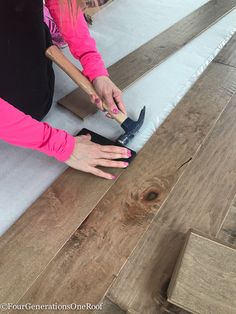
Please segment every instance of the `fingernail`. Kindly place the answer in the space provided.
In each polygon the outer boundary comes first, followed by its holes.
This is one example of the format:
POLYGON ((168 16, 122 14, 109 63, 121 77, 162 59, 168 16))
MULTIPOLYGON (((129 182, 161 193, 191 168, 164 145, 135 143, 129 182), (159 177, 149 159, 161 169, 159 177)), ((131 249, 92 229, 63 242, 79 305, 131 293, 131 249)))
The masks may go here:
POLYGON ((128 162, 124 162, 124 167, 126 167, 130 164, 128 162))
POLYGON ((96 104, 99 104, 100 103, 100 99, 96 98, 95 101, 96 104))
POLYGON ((117 177, 113 175, 112 174, 111 179, 115 180, 116 178, 117 177))
POLYGON ((113 113, 117 114, 118 113, 118 109, 114 108, 113 111, 113 113))

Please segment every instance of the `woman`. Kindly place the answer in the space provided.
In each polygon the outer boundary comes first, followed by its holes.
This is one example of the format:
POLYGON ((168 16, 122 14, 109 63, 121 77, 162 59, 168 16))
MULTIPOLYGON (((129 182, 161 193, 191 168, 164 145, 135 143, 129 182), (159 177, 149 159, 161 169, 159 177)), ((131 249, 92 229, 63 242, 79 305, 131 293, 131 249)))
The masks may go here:
MULTIPOLYGON (((114 167, 123 168, 128 166, 127 162, 115 161, 120 158, 128 158, 131 154, 128 149, 114 146, 103 146, 92 143, 89 135, 85 136, 74 137, 65 131, 51 127, 48 123, 40 122, 46 115, 51 108, 54 89, 54 74, 51 61, 45 57, 45 51, 51 44, 50 32, 43 20, 43 0, 0 0, 0 33, 1 37, 0 68, 0 139, 12 144, 40 151, 59 160, 76 169, 109 179, 114 179, 114 176, 99 169, 95 166, 114 167)), ((75 58, 79 59, 83 67, 83 73, 93 84, 100 98, 91 97, 92 101, 102 110, 101 99, 105 101, 113 113, 117 113, 119 109, 125 113, 125 108, 121 98, 121 92, 110 79, 101 57, 96 48, 95 40, 91 38, 81 9, 82 1, 78 0, 46 0, 45 4, 49 10, 71 52, 75 58)))

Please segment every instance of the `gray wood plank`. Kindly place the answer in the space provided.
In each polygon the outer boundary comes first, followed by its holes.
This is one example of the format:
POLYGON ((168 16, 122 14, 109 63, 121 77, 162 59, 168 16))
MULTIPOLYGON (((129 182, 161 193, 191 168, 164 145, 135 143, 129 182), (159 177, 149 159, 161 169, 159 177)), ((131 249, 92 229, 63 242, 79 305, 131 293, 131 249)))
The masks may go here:
MULTIPOLYGON (((217 118, 235 92, 236 85, 234 85, 235 69, 215 63, 208 70, 147 143, 128 170, 124 172, 116 183, 103 198, 88 217, 42 273, 30 289, 20 301, 36 303, 57 300, 70 302, 75 301, 96 303, 101 300, 142 236, 162 206, 158 219, 154 221, 155 228, 149 240, 149 245, 143 246, 149 248, 150 255, 156 249, 155 256, 160 264, 157 272, 151 275, 150 282, 145 282, 146 291, 146 295, 138 295, 135 287, 137 276, 141 276, 139 272, 153 271, 153 263, 148 271, 145 266, 135 270, 135 278, 132 278, 131 269, 123 275, 125 279, 108 297, 124 310, 126 302, 120 302, 114 297, 114 293, 129 303, 137 302, 138 306, 132 306, 132 310, 139 311, 144 297, 156 295, 152 293, 152 289, 159 292, 169 279, 172 267, 178 254, 186 229, 193 225, 208 230, 211 234, 216 231, 225 213, 225 209, 232 194, 236 192, 235 176, 232 170, 235 164, 235 145, 228 145, 230 137, 235 136, 236 128, 235 122, 236 108, 234 103, 227 107, 222 118, 218 121, 216 130, 196 158, 192 172, 187 171, 181 176, 183 169, 182 164, 194 154, 215 123, 217 118), (215 172, 212 183, 218 177, 222 178, 222 187, 209 185, 207 180, 215 172), (205 174, 204 180, 197 169, 204 163, 205 174), (227 200, 221 200, 219 189, 223 192, 227 190, 227 200), (224 178, 224 168, 218 166, 227 159, 224 178), (175 193, 169 193, 179 178, 175 193), (208 206, 208 210, 202 205, 206 201, 208 206), (210 186, 214 193, 208 193, 210 186), (189 196, 191 201, 195 201, 195 207, 189 200, 189 196), (212 114, 216 117, 212 121, 212 114), (230 86, 225 82, 229 80, 230 86)), ((142 256, 135 260, 132 270, 146 259, 142 256)))
MULTIPOLYGON (((137 80, 157 66, 166 59, 204 31, 232 10, 236 5, 236 0, 227 0, 221 1, 215 0, 211 0, 201 7, 172 26, 168 29, 126 56, 108 68, 111 80, 122 90, 123 90, 132 84, 137 80)), ((67 95, 66 99, 60 99, 59 103, 83 119, 93 113, 89 99, 81 89, 77 87, 76 91, 77 95, 77 101, 75 102, 72 94, 67 95), (79 104, 83 104, 82 113, 79 108, 79 104), (83 108, 88 108, 87 113, 85 112, 83 108)))

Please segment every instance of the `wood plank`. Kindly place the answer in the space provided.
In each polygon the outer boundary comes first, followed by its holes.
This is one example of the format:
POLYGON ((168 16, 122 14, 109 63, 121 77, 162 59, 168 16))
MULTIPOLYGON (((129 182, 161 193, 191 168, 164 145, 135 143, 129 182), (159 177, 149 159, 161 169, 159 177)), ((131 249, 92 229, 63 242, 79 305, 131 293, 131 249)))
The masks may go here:
POLYGON ((165 300, 167 287, 179 252, 183 243, 183 239, 184 235, 189 228, 196 228, 211 235, 215 236, 219 230, 236 192, 236 184, 235 171, 236 155, 235 157, 236 147, 235 143, 236 135, 235 119, 236 117, 236 96, 234 96, 207 139, 170 194, 167 200, 155 218, 145 236, 141 241, 130 258, 129 262, 123 269, 118 278, 114 283, 107 295, 115 303, 125 309, 128 306, 134 309, 142 309, 147 306, 150 310, 146 313, 155 313, 162 307, 169 307, 165 300), (129 287, 124 292, 124 285, 128 277, 129 287))
MULTIPOLYGON (((236 0, 227 0, 221 1, 215 0, 211 0, 201 7, 178 22, 162 33, 158 35, 148 42, 126 56, 108 68, 111 80, 122 90, 123 90, 132 84, 138 79, 156 67, 174 53, 215 23, 226 14, 230 12, 236 5, 236 0)), ((78 104, 83 104, 89 108, 91 107, 89 98, 85 97, 83 91, 79 88, 77 88, 78 98, 76 103, 72 98, 70 102, 70 95, 67 95, 67 103, 60 100, 60 103, 69 110, 80 117, 80 112, 78 112, 78 104)), ((87 115, 91 114, 90 108, 89 110, 87 115)))
MULTIPOLYGON (((25 295, 19 302, 44 303, 55 301, 70 302, 74 301, 97 303, 102 298, 146 230, 178 179, 182 179, 184 175, 180 176, 184 167, 181 167, 196 151, 203 140, 214 125, 215 121, 235 92, 236 87, 234 80, 236 73, 234 68, 214 63, 202 77, 151 138, 128 169, 103 198, 88 217, 54 258, 25 295)), ((213 203, 212 194, 206 194, 206 181, 202 178, 197 170, 200 165, 205 162, 209 168, 206 172, 206 178, 210 177, 214 168, 216 178, 221 177, 224 181, 222 188, 222 194, 226 189, 228 194, 227 202, 231 195, 236 192, 236 188, 234 184, 235 178, 233 171, 235 164, 235 146, 228 145, 230 138, 236 135, 235 115, 236 108, 235 104, 229 108, 224 116, 217 124, 218 126, 209 143, 204 145, 203 153, 198 155, 193 173, 196 177, 190 186, 192 198, 196 196, 199 206, 205 201, 213 203), (226 177, 223 176, 221 166, 215 171, 215 166, 226 160, 226 177), (202 194, 198 195, 199 188, 193 188, 195 181, 202 184, 202 194), (227 126, 221 124, 227 120, 227 126), (218 154, 224 150, 224 156, 218 154)), ((160 232, 159 237, 162 244, 166 242, 171 248, 161 247, 162 253, 166 256, 170 248, 175 256, 182 243, 183 233, 192 224, 200 225, 202 229, 210 227, 210 232, 215 232, 225 211, 226 201, 220 199, 219 186, 212 187, 214 197, 218 202, 214 208, 207 211, 203 208, 199 207, 199 212, 186 200, 185 206, 183 200, 188 193, 183 189, 186 183, 185 179, 170 206, 158 216, 159 228, 155 230, 155 236, 158 237, 157 230, 165 227, 165 236, 160 232), (178 207, 178 217, 171 216, 174 207, 178 207), (181 230, 179 236, 168 230, 177 228, 181 230), (175 241, 168 242, 168 238, 175 241)), ((125 291, 125 296, 129 302, 135 297, 125 291)), ((154 239, 153 248, 160 241, 154 239)), ((169 265, 165 260, 164 268, 169 265)), ((161 277, 166 273, 161 271, 161 277)), ((139 297, 139 303, 144 296, 139 297)), ((175 259, 171 256, 170 262, 175 259)), ((188 171, 185 177, 190 175, 188 171)), ((159 281, 162 287, 163 281, 159 281)))
POLYGON ((210 313, 219 314, 226 313, 224 314, 236 313, 236 250, 217 240, 195 231, 191 231, 188 235, 186 242, 174 271, 168 291, 168 301, 184 309, 188 310, 192 313, 201 314, 210 313))
POLYGON ((216 63, 217 62, 235 67, 236 67, 236 48, 235 50, 236 44, 236 36, 234 35, 232 39, 227 44, 224 49, 224 53, 220 52, 216 59, 216 63))
POLYGON ((223 224, 217 235, 217 238, 226 242, 232 245, 236 246, 236 198, 235 198, 232 205, 230 207, 229 211, 223 224))

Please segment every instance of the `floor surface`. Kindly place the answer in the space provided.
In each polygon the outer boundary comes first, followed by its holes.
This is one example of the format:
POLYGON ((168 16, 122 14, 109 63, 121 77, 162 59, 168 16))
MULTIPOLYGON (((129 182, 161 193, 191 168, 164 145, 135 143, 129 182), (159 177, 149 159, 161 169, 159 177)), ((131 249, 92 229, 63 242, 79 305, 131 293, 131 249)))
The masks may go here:
MULTIPOLYGON (((21 304, 49 304, 55 300, 63 304, 90 302, 96 304, 102 301, 103 297, 121 313, 151 314, 180 313, 179 309, 171 309, 166 301, 166 291, 187 232, 191 227, 214 237, 222 235, 231 242, 235 241, 235 227, 231 222, 234 212, 236 189, 235 167, 236 161, 236 120, 236 68, 231 63, 234 50, 236 34, 221 52, 221 58, 216 57, 193 86, 178 104, 150 139, 127 170, 123 171, 116 182, 106 181, 69 168, 55 181, 2 237, 0 243, 0 297, 2 301, 21 304), (224 64, 218 61, 224 60, 224 64)), ((117 311, 103 309, 103 313, 115 314, 117 311)))

